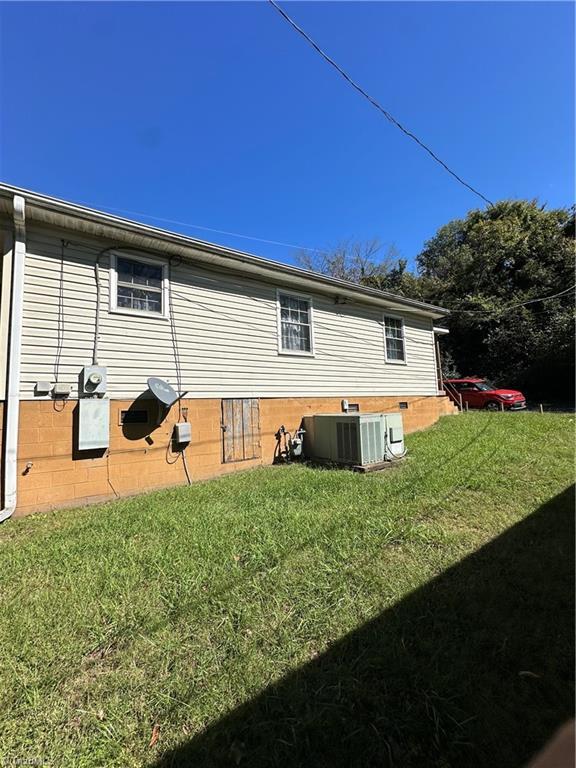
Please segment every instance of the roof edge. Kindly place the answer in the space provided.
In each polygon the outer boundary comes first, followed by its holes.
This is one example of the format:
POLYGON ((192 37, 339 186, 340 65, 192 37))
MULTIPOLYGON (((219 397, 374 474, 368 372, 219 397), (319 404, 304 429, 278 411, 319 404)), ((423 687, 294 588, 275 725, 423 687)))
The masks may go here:
MULTIPOLYGON (((30 206, 83 221, 112 226, 130 233, 143 235, 155 239, 223 256, 232 262, 301 279, 313 285, 342 290, 368 299, 380 301, 384 304, 391 303, 405 307, 415 312, 438 318, 448 315, 450 310, 430 304, 325 275, 231 248, 153 226, 47 195, 0 182, 0 198, 12 198, 16 195, 22 196, 30 206)), ((31 220, 35 218, 32 209, 29 213, 31 220)))

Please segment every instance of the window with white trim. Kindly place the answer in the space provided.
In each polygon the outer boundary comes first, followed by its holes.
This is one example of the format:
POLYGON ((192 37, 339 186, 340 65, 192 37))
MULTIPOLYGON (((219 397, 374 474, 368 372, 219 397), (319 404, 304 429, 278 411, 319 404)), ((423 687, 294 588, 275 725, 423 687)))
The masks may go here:
POLYGON ((167 317, 167 292, 168 286, 167 267, 165 263, 142 257, 136 257, 131 255, 111 254, 110 307, 111 311, 139 314, 148 314, 163 317, 167 317))
POLYGON ((398 363, 402 363, 406 362, 404 330, 404 324, 402 318, 391 316, 384 316, 384 323, 385 346, 386 362, 398 363))
POLYGON ((313 338, 311 300, 306 297, 278 292, 279 342, 279 351, 283 353, 313 355, 313 338))

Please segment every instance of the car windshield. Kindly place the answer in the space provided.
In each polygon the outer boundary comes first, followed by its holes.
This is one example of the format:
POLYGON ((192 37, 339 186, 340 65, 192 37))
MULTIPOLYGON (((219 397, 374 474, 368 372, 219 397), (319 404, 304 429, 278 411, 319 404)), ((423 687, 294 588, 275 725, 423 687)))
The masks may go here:
POLYGON ((479 390, 484 391, 492 391, 496 389, 496 388, 491 382, 484 380, 486 381, 477 382, 476 385, 479 390))

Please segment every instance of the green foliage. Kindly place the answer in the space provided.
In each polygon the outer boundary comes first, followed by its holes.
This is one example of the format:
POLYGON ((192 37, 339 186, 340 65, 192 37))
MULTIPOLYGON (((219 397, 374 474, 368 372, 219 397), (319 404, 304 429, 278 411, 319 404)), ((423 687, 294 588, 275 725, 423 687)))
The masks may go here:
POLYGON ((442 375, 444 379, 455 378, 459 378, 461 375, 460 371, 450 350, 451 349, 444 349, 441 355, 441 361, 442 375))
POLYGON ((444 374, 448 377, 456 374, 485 376, 502 385, 521 388, 529 398, 572 401, 574 394, 574 292, 555 299, 510 309, 515 305, 561 292, 574 284, 574 209, 547 209, 535 201, 500 201, 486 210, 473 210, 463 219, 456 219, 441 227, 417 257, 418 275, 409 271, 405 260, 393 245, 384 250, 378 240, 343 243, 331 251, 297 254, 297 262, 303 267, 385 291, 446 307, 454 311, 448 321, 450 335, 441 341, 444 374))
POLYGON ((487 209, 471 211, 465 219, 448 222, 424 247, 417 260, 422 292, 428 301, 450 308, 453 312, 448 321, 451 333, 443 343, 463 375, 479 374, 506 385, 524 388, 529 396, 568 398, 573 396, 574 359, 573 292, 552 300, 509 309, 515 305, 563 291, 574 284, 574 211, 566 209, 547 210, 533 201, 502 201, 487 209))

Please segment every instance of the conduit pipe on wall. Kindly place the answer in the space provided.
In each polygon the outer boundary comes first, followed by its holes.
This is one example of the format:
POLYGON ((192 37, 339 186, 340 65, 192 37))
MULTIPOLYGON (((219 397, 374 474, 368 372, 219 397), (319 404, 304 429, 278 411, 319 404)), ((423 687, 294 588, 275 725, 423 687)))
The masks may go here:
POLYGON ((20 388, 20 363, 21 351, 24 274, 26 247, 25 214, 25 199, 16 194, 13 199, 13 238, 11 251, 12 267, 12 281, 10 299, 9 324, 8 330, 7 383, 6 389, 3 450, 4 508, 0 510, 0 523, 12 515, 16 507, 17 499, 17 465, 20 388))

